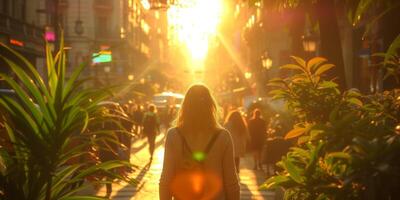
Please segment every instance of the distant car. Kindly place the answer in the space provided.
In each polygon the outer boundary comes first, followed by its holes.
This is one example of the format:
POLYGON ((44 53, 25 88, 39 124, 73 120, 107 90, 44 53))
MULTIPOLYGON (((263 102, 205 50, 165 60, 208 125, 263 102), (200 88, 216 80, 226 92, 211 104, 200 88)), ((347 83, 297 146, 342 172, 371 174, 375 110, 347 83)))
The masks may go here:
POLYGON ((170 92, 162 92, 164 93, 160 93, 153 96, 153 103, 157 108, 158 109, 166 109, 167 107, 172 105, 179 109, 183 100, 184 96, 183 94, 170 92))

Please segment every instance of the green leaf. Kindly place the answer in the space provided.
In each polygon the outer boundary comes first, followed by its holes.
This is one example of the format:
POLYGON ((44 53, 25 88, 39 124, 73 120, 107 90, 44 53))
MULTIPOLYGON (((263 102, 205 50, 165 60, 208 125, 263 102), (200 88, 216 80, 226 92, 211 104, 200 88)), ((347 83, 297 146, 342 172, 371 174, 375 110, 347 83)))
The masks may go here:
POLYGON ((302 69, 306 69, 306 63, 302 58, 294 56, 291 56, 291 58, 295 60, 301 67, 302 69))
POLYGON ((328 60, 322 57, 316 57, 312 58, 312 59, 308 61, 307 65, 307 69, 310 71, 322 63, 327 61, 328 60))
POLYGON ((285 81, 279 78, 273 78, 275 79, 270 79, 272 80, 268 81, 267 85, 270 86, 276 86, 280 87, 285 86, 286 82, 285 84, 285 81))
POLYGON ((350 160, 353 157, 347 153, 343 152, 333 152, 326 155, 327 158, 337 158, 350 160))
POLYGON ((372 0, 359 0, 354 16, 353 21, 353 26, 357 25, 360 21, 363 16, 369 9, 374 3, 376 1, 372 0))
POLYGON ((361 95, 362 94, 358 91, 354 90, 348 90, 348 92, 347 90, 345 94, 346 96, 347 97, 360 97, 361 95))
POLYGON ((299 70, 304 71, 304 70, 301 66, 294 64, 287 64, 282 66, 279 68, 284 69, 288 69, 299 70))
POLYGON ((270 178, 262 185, 261 185, 260 189, 273 189, 278 187, 281 186, 282 183, 291 182, 292 180, 287 176, 280 175, 278 176, 274 176, 270 178))
POLYGON ((314 74, 314 75, 319 76, 323 74, 325 72, 329 70, 335 66, 332 64, 325 64, 317 68, 314 74))
POLYGON ((306 128, 298 127, 299 128, 295 128, 290 131, 285 135, 285 139, 289 139, 297 137, 303 135, 307 130, 306 128))
POLYGON ((333 88, 337 88, 338 86, 335 82, 331 81, 324 81, 320 83, 318 89, 322 89, 333 88))
POLYGON ((300 136, 297 141, 298 142, 296 143, 300 145, 310 141, 310 136, 300 136))
POLYGON ((310 158, 309 161, 306 166, 305 171, 305 175, 308 176, 314 173, 316 169, 316 166, 320 156, 320 152, 323 146, 324 146, 324 142, 320 141, 319 141, 316 147, 309 145, 310 158))
POLYGON ((301 175, 301 170, 299 169, 287 158, 287 159, 282 160, 284 166, 287 171, 292 179, 296 182, 300 184, 303 184, 305 180, 306 179, 302 176, 301 175))
POLYGON ((321 136, 323 136, 325 132, 324 130, 314 129, 310 131, 310 136, 312 140, 316 140, 321 138, 321 136))
POLYGON ((364 39, 368 36, 370 32, 376 25, 380 20, 380 19, 388 13, 400 6, 400 3, 395 4, 397 5, 392 5, 387 7, 384 11, 382 11, 378 14, 373 15, 375 16, 370 16, 373 18, 368 20, 370 22, 366 23, 366 25, 365 30, 363 34, 362 39, 364 39))
POLYGON ((400 33, 393 41, 389 47, 386 53, 385 60, 384 58, 384 63, 385 63, 389 62, 390 58, 390 56, 392 56, 397 55, 397 51, 400 47, 400 33))
POLYGON ((359 99, 354 97, 347 99, 347 103, 348 101, 350 103, 358 106, 361 107, 363 106, 363 102, 359 99))

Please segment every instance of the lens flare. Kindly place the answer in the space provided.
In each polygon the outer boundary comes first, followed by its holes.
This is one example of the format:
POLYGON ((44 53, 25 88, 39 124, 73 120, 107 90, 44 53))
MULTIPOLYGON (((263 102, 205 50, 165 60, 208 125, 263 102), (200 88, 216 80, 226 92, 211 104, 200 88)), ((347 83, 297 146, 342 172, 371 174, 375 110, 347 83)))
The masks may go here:
POLYGON ((182 172, 178 173, 171 183, 171 188, 172 192, 177 199, 193 199, 210 200, 215 198, 222 189, 222 180, 220 176, 216 173, 211 171, 199 171, 197 172, 182 172))
POLYGON ((209 48, 209 43, 216 38, 217 29, 221 18, 223 5, 222 4, 222 0, 186 0, 184 1, 180 1, 176 5, 172 5, 168 11, 169 38, 172 43, 177 44, 186 49, 188 56, 192 63, 193 67, 201 69, 209 48))
POLYGON ((202 174, 198 173, 199 174, 194 174, 190 177, 191 179, 192 184, 191 184, 193 188, 192 188, 195 193, 199 193, 203 191, 202 190, 204 186, 204 178, 205 178, 202 174))

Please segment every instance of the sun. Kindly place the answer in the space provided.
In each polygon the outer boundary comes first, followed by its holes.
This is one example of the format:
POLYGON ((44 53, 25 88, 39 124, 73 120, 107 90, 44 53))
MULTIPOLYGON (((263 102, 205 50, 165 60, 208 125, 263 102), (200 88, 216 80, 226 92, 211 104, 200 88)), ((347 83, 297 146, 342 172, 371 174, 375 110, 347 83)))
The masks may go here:
POLYGON ((223 7, 222 0, 183 0, 175 5, 171 6, 168 13, 169 39, 178 44, 182 47, 186 49, 187 56, 188 56, 193 68, 202 68, 209 48, 209 44, 216 38, 217 29, 220 22, 223 7))

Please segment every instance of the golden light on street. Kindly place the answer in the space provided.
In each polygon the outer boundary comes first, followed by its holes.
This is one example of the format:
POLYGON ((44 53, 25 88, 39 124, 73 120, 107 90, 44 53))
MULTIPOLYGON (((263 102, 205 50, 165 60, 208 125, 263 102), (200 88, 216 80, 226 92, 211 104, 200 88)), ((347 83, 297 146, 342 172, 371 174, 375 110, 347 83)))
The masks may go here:
POLYGON ((179 45, 186 50, 187 55, 194 69, 201 69, 203 66, 203 62, 207 55, 210 43, 215 39, 223 8, 222 0, 184 0, 186 1, 181 1, 176 5, 171 6, 168 12, 169 40, 179 45))
POLYGON ((141 2, 143 6, 146 10, 150 9, 150 5, 149 0, 141 0, 141 2))

